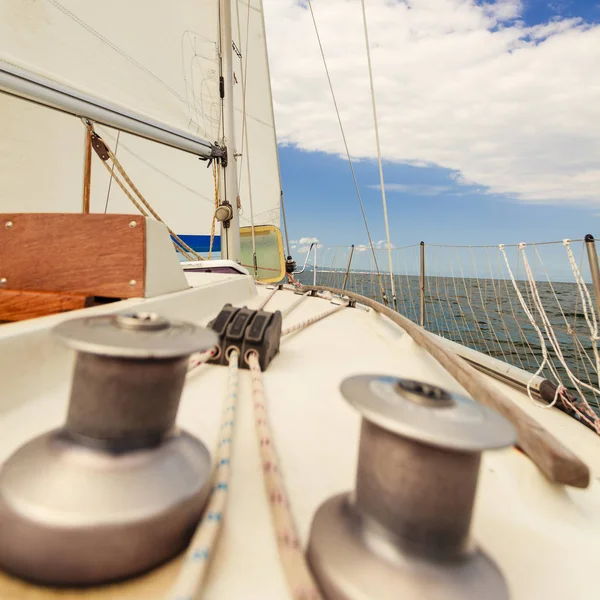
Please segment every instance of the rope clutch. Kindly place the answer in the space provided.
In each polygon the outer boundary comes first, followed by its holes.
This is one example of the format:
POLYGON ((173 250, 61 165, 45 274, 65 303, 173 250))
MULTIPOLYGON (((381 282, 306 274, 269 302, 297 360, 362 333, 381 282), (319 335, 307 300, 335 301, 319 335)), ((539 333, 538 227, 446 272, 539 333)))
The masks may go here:
POLYGON ((208 361, 209 363, 227 365, 229 361, 229 355, 232 350, 237 350, 240 356, 240 368, 249 369, 248 356, 252 350, 258 354, 260 367, 264 371, 279 351, 282 328, 282 315, 280 311, 272 312, 235 307, 230 304, 226 304, 216 318, 207 325, 220 337, 217 352, 213 358, 208 361))

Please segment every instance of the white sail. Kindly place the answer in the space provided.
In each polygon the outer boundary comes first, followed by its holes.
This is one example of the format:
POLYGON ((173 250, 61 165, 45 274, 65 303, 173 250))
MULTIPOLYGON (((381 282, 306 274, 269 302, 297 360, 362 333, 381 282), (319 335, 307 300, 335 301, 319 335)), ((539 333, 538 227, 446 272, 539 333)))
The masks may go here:
POLYGON ((155 2, 107 0, 100 3, 74 0, 37 0, 30 2, 4 0, 0 5, 0 57, 4 62, 84 94, 145 116, 162 124, 213 140, 218 130, 219 110, 218 71, 218 0, 173 0, 168 2, 155 2))
POLYGON ((250 205, 252 200, 254 225, 280 225, 280 184, 278 159, 264 21, 262 0, 234 0, 233 5, 233 35, 236 45, 237 55, 234 85, 235 98, 236 142, 242 154, 238 164, 239 185, 242 208, 240 219, 241 225, 250 225, 252 220, 250 205))
MULTIPOLYGON (((126 3, 110 0, 100 4, 67 0, 38 0, 31 2, 0 0, 0 66, 7 63, 136 113, 212 142, 220 139, 219 53, 218 0, 173 0, 151 3, 134 0, 126 3)), ((80 119, 0 93, 0 212, 81 212, 86 129, 80 119)), ((169 227, 200 249, 207 247, 215 201, 213 170, 193 155, 97 124, 97 131, 116 154, 132 180, 169 227)), ((238 156, 244 225, 250 221, 249 183, 251 179, 257 224, 279 224, 279 178, 267 58, 261 7, 251 9, 248 33, 248 91, 245 104, 252 110, 246 126, 251 172, 245 156, 238 156)), ((138 212, 94 154, 92 163, 91 212, 129 213, 138 212)), ((228 141, 230 157, 241 153, 242 112, 241 73, 237 67, 234 81, 236 117, 239 121, 239 140, 228 141)), ((246 47, 246 38, 238 40, 236 0, 233 1, 233 34, 237 46, 246 47)), ((247 24, 247 7, 240 1, 240 14, 247 24)))

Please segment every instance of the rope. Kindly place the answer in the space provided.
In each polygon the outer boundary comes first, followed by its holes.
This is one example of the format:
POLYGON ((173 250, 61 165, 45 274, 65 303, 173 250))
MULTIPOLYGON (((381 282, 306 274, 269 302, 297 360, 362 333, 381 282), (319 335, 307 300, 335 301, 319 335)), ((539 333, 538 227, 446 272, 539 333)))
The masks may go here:
MULTIPOLYGON (((120 188, 123 192, 129 199, 143 216, 148 217, 148 212, 144 208, 135 198, 127 188, 121 180, 117 174, 112 172, 111 169, 105 161, 101 161, 104 166, 111 174, 112 179, 116 181, 120 188)), ((176 245, 176 249, 181 252, 183 256, 189 260, 194 258, 189 254, 182 248, 177 246, 177 242, 178 241, 174 240, 174 245, 176 245)))
MULTIPOLYGON (((183 241, 173 230, 169 228, 144 197, 129 177, 114 153, 102 138, 95 133, 93 126, 90 122, 83 121, 91 134, 95 134, 103 143, 114 166, 133 191, 141 203, 156 220, 164 224, 174 240, 179 246, 187 252, 181 251, 184 256, 189 259, 202 260, 202 257, 183 241)), ((140 208, 140 204, 134 199, 132 194, 127 190, 124 184, 111 169, 105 160, 100 160, 115 179, 122 190, 144 216, 148 216, 146 212, 140 208)))
POLYGON ((213 163, 213 172, 214 194, 214 199, 215 211, 212 218, 210 239, 209 250, 207 260, 211 259, 215 235, 216 217, 216 211, 219 205, 219 188, 217 168, 217 163, 215 160, 213 163))
POLYGON ((302 287, 302 285, 299 281, 295 279, 291 273, 286 273, 288 279, 291 283, 293 285, 296 287, 302 287))
POLYGON ((167 172, 161 169, 125 144, 126 143, 120 142, 120 138, 121 130, 117 131, 116 136, 112 135, 110 131, 100 125, 96 124, 97 131, 101 131, 102 139, 105 140, 108 138, 115 142, 115 154, 118 155, 118 150, 121 148, 139 162, 168 181, 205 202, 212 204, 214 199, 201 193, 196 189, 187 185, 167 172))
MULTIPOLYGON (((534 376, 539 375, 546 364, 554 376, 557 387, 554 399, 550 404, 539 404, 533 397, 530 390, 531 380, 527 383, 527 392, 530 399, 538 406, 542 408, 549 408, 555 405, 559 399, 573 410, 598 433, 600 433, 600 418, 596 417, 589 407, 581 388, 585 388, 595 393, 600 393, 599 389, 582 381, 573 374, 564 357, 561 347, 545 310, 532 272, 525 251, 526 244, 522 243, 518 246, 521 252, 533 303, 541 318, 546 335, 555 354, 584 405, 586 411, 582 412, 569 398, 565 387, 561 382, 560 376, 550 360, 543 335, 517 286, 502 244, 499 249, 503 253, 512 282, 522 306, 538 336, 543 356, 543 360, 534 376)), ((565 240, 565 249, 570 241, 565 240)), ((575 263, 575 268, 579 271, 575 263)))
POLYGON ((375 266, 384 304, 388 307, 388 300, 378 263, 362 199, 358 183, 350 153, 338 106, 324 52, 312 6, 311 0, 308 0, 308 5, 311 15, 319 47, 330 90, 347 158, 351 172, 365 227, 375 266))
POLYGON ((372 103, 373 114, 378 160, 380 183, 383 207, 384 219, 390 275, 391 290, 394 309, 398 311, 394 280, 388 217, 382 161, 380 145, 378 122, 375 95, 372 72, 371 57, 370 52, 367 21, 365 4, 364 0, 361 0, 362 13, 363 19, 365 41, 372 103))
MULTIPOLYGON (((107 213, 110 196, 112 186, 112 182, 114 178, 113 171, 114 173, 114 162, 111 167, 109 183, 108 182, 107 192, 104 210, 104 214, 107 213)), ((115 156, 118 152, 121 130, 117 131, 115 150, 115 156)))
POLYGON ((593 302, 587 286, 576 263, 575 259, 570 246, 570 240, 564 240, 563 244, 566 250, 569 260, 576 282, 582 303, 582 307, 584 312, 584 316, 590 331, 590 338, 594 355, 596 367, 596 374, 600 374, 600 358, 598 351, 597 343, 599 338, 598 324, 593 302))
POLYGON ((450 352, 428 332, 402 315, 376 301, 352 292, 320 286, 304 286, 305 290, 320 290, 344 296, 371 308, 401 327, 417 344, 423 348, 477 401, 494 409, 510 421, 517 430, 519 447, 530 458, 549 481, 584 488, 589 484, 590 470, 580 459, 534 419, 490 385, 485 378, 463 359, 450 352))
POLYGON ((188 368, 188 376, 192 373, 196 371, 198 367, 204 364, 214 356, 218 353, 216 347, 198 354, 196 354, 191 357, 188 368))
POLYGON ((279 291, 277 287, 275 289, 271 290, 271 291, 264 300, 265 301, 262 301, 257 310, 264 310, 265 307, 271 299, 276 293, 278 291, 279 291))
POLYGON ((302 303, 303 303, 310 294, 310 292, 306 292, 300 296, 297 300, 287 307, 282 311, 282 317, 286 317, 302 303))
MULTIPOLYGON (((257 353, 251 350, 246 357, 251 371, 253 402, 256 431, 263 470, 263 477, 280 558, 286 579, 294 600, 323 600, 306 562, 293 517, 275 449, 272 432, 267 418, 266 403, 262 374, 257 353)), ((224 517, 231 473, 232 434, 234 430, 238 393, 238 369, 239 353, 233 349, 229 355, 229 372, 226 398, 221 421, 221 425, 215 457, 216 466, 213 473, 213 488, 202 518, 193 536, 177 578, 165 600, 193 600, 200 597, 221 530, 224 517)), ((188 375, 216 354, 214 348, 191 357, 188 371, 188 375)), ((343 308, 347 303, 294 326, 291 330, 301 329, 343 308)), ((307 297, 307 293, 287 308, 287 314, 307 297)), ((279 289, 275 288, 260 305, 261 310, 279 289)))
POLYGON ((280 193, 280 202, 283 221, 285 237, 286 241, 287 252, 287 256, 291 258, 290 245, 289 236, 288 232, 286 214, 285 207, 284 194, 282 190, 280 193))
MULTIPOLYGON (((130 178, 110 148, 107 146, 108 153, 116 168, 128 184, 138 197, 141 202, 151 215, 158 221, 166 225, 159 215, 154 210, 146 200, 130 178)), ((198 260, 201 260, 201 256, 198 254, 188 245, 171 229, 167 226, 168 231, 181 247, 185 248, 188 252, 198 260)))
POLYGON ((320 314, 300 322, 283 330, 281 336, 284 336, 305 328, 335 313, 348 306, 348 301, 343 304, 339 305, 320 314))
MULTIPOLYGON (((541 408, 550 408, 555 405, 558 398, 558 394, 559 390, 562 386, 560 379, 549 359, 549 356, 544 337, 520 290, 517 285, 505 251, 504 245, 500 244, 499 249, 503 256, 514 288, 522 307, 537 335, 539 339, 543 359, 535 373, 527 384, 527 393, 531 401, 537 406, 541 408), (546 365, 549 367, 555 379, 557 386, 557 392, 551 404, 540 403, 535 400, 531 392, 531 384, 535 378, 541 373, 546 365)), ((526 261, 525 253, 523 252, 524 261, 526 261)), ((526 269, 529 276, 528 263, 526 269)), ((525 243, 521 245, 524 251, 525 243)), ((522 249, 520 244, 519 249, 522 249)))
POLYGON ((83 193, 83 208, 82 212, 87 215, 90 211, 90 203, 91 181, 91 166, 92 154, 91 133, 89 129, 87 129, 85 139, 85 149, 84 170, 83 193))
POLYGON ((222 526, 225 513, 231 473, 232 438, 234 430, 238 392, 238 351, 232 350, 229 355, 228 379, 225 403, 221 419, 221 424, 215 456, 216 465, 213 474, 213 488, 202 518, 191 541, 177 579, 166 598, 170 600, 191 600, 200 596, 202 586, 206 578, 222 526))
POLYGON ((263 468, 263 477, 266 493, 270 503, 271 516, 277 540, 280 559, 292 596, 296 600, 318 600, 322 598, 308 568, 290 508, 288 496, 286 491, 274 445, 274 440, 268 420, 263 382, 257 352, 251 351, 247 358, 251 371, 255 426, 263 468))

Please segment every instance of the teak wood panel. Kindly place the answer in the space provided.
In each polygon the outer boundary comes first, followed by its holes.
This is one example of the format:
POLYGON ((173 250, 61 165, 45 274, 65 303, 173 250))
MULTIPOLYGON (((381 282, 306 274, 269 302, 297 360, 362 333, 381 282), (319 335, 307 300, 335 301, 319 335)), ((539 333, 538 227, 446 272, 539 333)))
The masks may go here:
POLYGON ((71 293, 118 298, 139 297, 144 295, 145 285, 145 219, 139 215, 69 214, 23 214, 0 214, 0 278, 7 279, 1 289, 71 293))
POLYGON ((11 290, 0 290, 0 321, 19 321, 83 308, 86 306, 87 296, 80 294, 65 294, 49 292, 38 292, 11 290))

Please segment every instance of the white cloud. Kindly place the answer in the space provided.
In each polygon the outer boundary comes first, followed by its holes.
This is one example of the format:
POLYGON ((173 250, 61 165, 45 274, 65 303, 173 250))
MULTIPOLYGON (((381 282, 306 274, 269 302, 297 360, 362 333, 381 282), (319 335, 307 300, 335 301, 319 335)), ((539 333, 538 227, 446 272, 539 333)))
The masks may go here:
MULTIPOLYGON (((374 244, 374 248, 377 249, 387 249, 388 247, 388 245, 385 240, 380 240, 375 243, 374 244)), ((393 243, 390 243, 390 247, 394 248, 393 247, 393 243)))
POLYGON ((309 250, 312 244, 317 244, 317 248, 323 248, 322 244, 319 243, 319 239, 315 237, 301 237, 296 243, 297 251, 301 254, 306 254, 309 250))
MULTIPOLYGON (((369 0, 367 7, 383 155, 386 159, 418 165, 437 165, 453 170, 459 183, 477 184, 494 193, 509 194, 528 202, 566 200, 600 203, 600 25, 586 24, 579 19, 556 19, 529 28, 519 18, 523 11, 520 0, 480 3, 475 0, 369 0)), ((264 0, 279 141, 306 149, 342 154, 343 147, 307 5, 296 0, 264 0)), ((359 0, 312 0, 351 152, 359 158, 375 158, 375 143, 359 0)))
POLYGON ((315 237, 303 237, 297 242, 300 244, 305 245, 319 242, 319 239, 315 237))
MULTIPOLYGON (((420 196, 433 196, 445 194, 451 192, 453 188, 449 186, 420 184, 407 184, 385 183, 385 188, 386 192, 400 192, 420 196)), ((371 188, 377 189, 381 189, 381 185, 372 185, 371 188)))
MULTIPOLYGON (((380 250, 387 249, 387 245, 385 240, 380 240, 373 243, 373 248, 376 250, 380 250)), ((355 246, 355 252, 361 252, 370 251, 370 244, 360 244, 355 246)), ((394 247, 393 243, 389 245, 392 249, 394 247)))

